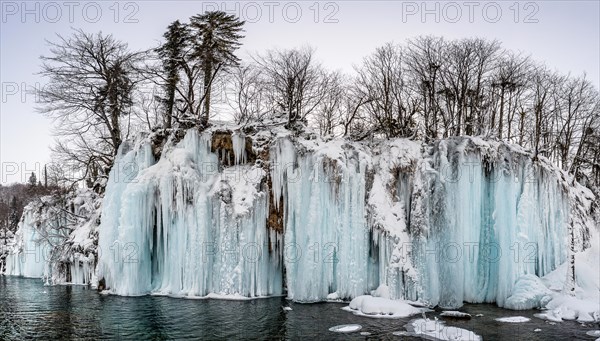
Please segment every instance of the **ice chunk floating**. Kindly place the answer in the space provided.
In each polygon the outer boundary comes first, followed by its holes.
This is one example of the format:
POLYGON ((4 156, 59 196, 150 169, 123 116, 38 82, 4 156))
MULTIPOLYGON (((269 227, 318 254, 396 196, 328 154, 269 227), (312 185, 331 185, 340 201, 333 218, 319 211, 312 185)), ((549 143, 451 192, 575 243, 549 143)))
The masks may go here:
POLYGON ((406 302, 401 300, 393 300, 381 297, 374 297, 370 295, 363 295, 355 298, 351 301, 348 307, 343 308, 344 310, 349 311, 357 315, 378 318, 398 318, 407 317, 422 313, 429 309, 413 307, 406 302))
POLYGON ((505 317, 494 319, 499 322, 510 323, 521 323, 530 321, 530 318, 525 317, 521 316, 513 316, 509 317, 505 317))
POLYGON ((362 329, 362 326, 357 324, 348 324, 346 325, 340 325, 329 328, 329 330, 333 332, 348 333, 354 332, 358 331, 362 329))
POLYGON ((441 321, 425 319, 417 319, 408 324, 406 327, 409 331, 409 335, 421 336, 425 338, 436 340, 464 340, 475 341, 482 340, 481 336, 471 331, 462 328, 447 326, 441 321))
POLYGON ((444 317, 460 319, 471 319, 471 315, 467 313, 456 311, 444 311, 439 315, 443 317, 444 317))

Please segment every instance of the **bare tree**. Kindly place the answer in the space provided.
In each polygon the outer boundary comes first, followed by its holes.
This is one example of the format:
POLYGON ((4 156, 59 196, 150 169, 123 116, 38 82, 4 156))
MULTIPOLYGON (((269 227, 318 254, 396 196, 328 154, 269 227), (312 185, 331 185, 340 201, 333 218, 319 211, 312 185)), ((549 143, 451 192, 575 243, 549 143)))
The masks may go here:
POLYGON ((479 121, 482 114, 484 99, 484 81, 491 69, 492 62, 499 48, 498 42, 476 38, 453 41, 444 48, 444 56, 447 62, 441 70, 442 86, 441 90, 444 103, 446 129, 450 131, 451 136, 464 134, 471 135, 476 133, 474 124, 479 121))
POLYGON ((389 43, 375 50, 374 54, 364 59, 363 64, 357 68, 357 87, 363 97, 373 99, 366 106, 370 116, 376 129, 388 138, 394 137, 409 136, 415 132, 415 120, 418 107, 418 101, 407 86, 405 80, 402 49, 397 45, 389 43))
POLYGON ((500 57, 496 59, 496 64, 491 78, 490 91, 492 94, 493 107, 491 111, 491 121, 488 126, 492 129, 497 128, 497 133, 491 134, 501 138, 503 137, 505 122, 506 121, 508 127, 507 138, 510 139, 512 134, 512 122, 518 109, 518 101, 524 91, 527 79, 527 72, 531 67, 529 58, 506 51, 504 51, 500 57))
POLYGON ((346 82, 344 81, 343 76, 340 72, 332 72, 324 74, 324 83, 326 84, 325 95, 318 107, 315 115, 315 120, 321 135, 326 136, 330 135, 332 136, 336 134, 336 130, 342 123, 341 118, 343 114, 343 105, 346 82))
MULTIPOLYGON (((590 116, 586 118, 583 127, 583 133, 577 149, 575 153, 574 158, 570 171, 575 174, 578 180, 589 187, 600 186, 600 100, 597 99, 590 116)), ((597 92, 595 97, 598 98, 597 92)))
MULTIPOLYGON (((177 118, 174 114, 173 108, 170 109, 170 99, 167 103, 161 96, 156 93, 155 88, 153 88, 139 93, 138 106, 131 113, 136 116, 136 121, 142 122, 147 127, 143 130, 149 131, 158 126, 162 117, 163 128, 171 128, 173 117, 177 118)), ((171 99, 170 94, 167 98, 171 99)))
POLYGON ((265 54, 255 58, 265 78, 270 105, 273 112, 284 112, 288 118, 288 127, 298 120, 304 120, 318 107, 325 97, 326 81, 324 81, 324 71, 320 64, 314 61, 314 49, 307 47, 298 49, 282 50, 270 50, 265 54))
POLYGON ((407 45, 405 63, 406 61, 408 74, 411 79, 408 83, 408 87, 412 87, 412 92, 421 98, 421 111, 423 116, 424 130, 425 137, 437 138, 438 134, 438 124, 440 112, 438 101, 438 90, 441 74, 441 69, 445 61, 443 57, 443 52, 446 42, 440 37, 425 36, 427 37, 419 37, 413 40, 409 40, 407 45))
POLYGON ((230 74, 228 88, 228 94, 227 98, 228 104, 233 110, 233 119, 238 124, 245 124, 251 121, 258 121, 263 119, 269 112, 267 108, 266 97, 266 88, 265 83, 261 76, 261 71, 255 64, 248 64, 246 65, 240 65, 233 69, 230 74))
POLYGON ((580 145, 582 141, 585 137, 586 131, 592 124, 591 119, 595 118, 594 110, 597 110, 598 98, 598 93, 590 82, 584 77, 570 78, 558 85, 559 89, 554 94, 555 106, 556 132, 555 136, 556 140, 553 150, 555 151, 557 162, 564 170, 573 170, 573 163, 580 145))
POLYGON ((341 117, 341 122, 343 129, 343 136, 356 140, 361 140, 368 137, 371 133, 371 129, 367 123, 366 114, 363 108, 374 100, 373 99, 362 93, 353 86, 348 86, 344 95, 343 102, 343 111, 341 117))
POLYGON ((533 131, 533 138, 531 142, 533 151, 533 158, 536 159, 540 153, 545 154, 549 151, 547 143, 551 133, 549 126, 550 117, 555 109, 554 103, 552 100, 553 94, 556 90, 557 83, 559 82, 559 76, 544 67, 540 67, 533 72, 531 83, 531 107, 534 119, 532 123, 533 131))
POLYGON ((143 53, 130 52, 125 44, 114 39, 111 35, 89 34, 77 29, 69 38, 58 35, 58 42, 50 43, 50 56, 41 57, 43 62, 40 74, 48 78, 48 84, 41 90, 41 112, 46 114, 57 122, 55 133, 59 138, 59 143, 55 151, 61 153, 88 173, 95 167, 105 174, 111 168, 118 149, 124 137, 123 131, 127 129, 126 124, 122 119, 129 116, 133 103, 132 94, 137 84, 142 80, 137 65, 143 58, 143 53))

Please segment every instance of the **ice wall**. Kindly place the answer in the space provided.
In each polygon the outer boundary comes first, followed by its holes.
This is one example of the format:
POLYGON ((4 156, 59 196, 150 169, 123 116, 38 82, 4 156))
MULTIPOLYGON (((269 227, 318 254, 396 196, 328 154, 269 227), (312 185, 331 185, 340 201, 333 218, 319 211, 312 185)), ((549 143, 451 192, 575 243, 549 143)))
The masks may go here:
POLYGON ((542 277, 566 260, 568 243, 567 233, 569 205, 567 198, 557 179, 544 169, 533 164, 530 158, 501 146, 493 149, 494 155, 488 155, 485 148, 473 146, 471 139, 458 139, 438 142, 427 165, 430 169, 428 173, 426 187, 431 194, 426 203, 429 226, 420 230, 414 225, 411 244, 413 252, 413 261, 421 278, 418 299, 445 307, 458 307, 464 302, 495 302, 502 307, 506 298, 511 295, 514 284, 522 274, 533 274, 542 277))
MULTIPOLYGON (((569 228, 572 224, 569 191, 561 174, 543 161, 533 162, 526 152, 513 146, 471 138, 456 138, 425 144, 402 139, 377 143, 350 143, 340 140, 301 139, 286 133, 262 136, 268 147, 259 147, 262 159, 254 163, 247 154, 247 136, 238 132, 230 133, 231 151, 212 148, 212 133, 189 130, 181 142, 167 141, 159 160, 154 160, 151 143, 147 140, 134 147, 122 146, 119 164, 111 173, 104 202, 99 242, 102 251, 97 272, 113 293, 124 295, 163 294, 178 296, 199 296, 258 297, 285 293, 296 302, 312 302, 330 299, 348 299, 367 293, 382 284, 387 285, 393 298, 405 298, 447 307, 458 307, 464 302, 496 302, 501 306, 511 294, 515 283, 524 274, 544 276, 566 260, 569 228), (269 225, 273 214, 282 218, 282 231, 269 225)), ((584 237, 586 227, 578 226, 575 235, 584 237)), ((221 131, 219 139, 228 136, 221 131)))
POLYGON ((370 253, 371 242, 370 231, 366 218, 366 180, 367 161, 353 148, 344 149, 341 145, 333 144, 324 149, 316 151, 304 151, 301 155, 297 155, 293 144, 287 139, 279 139, 271 151, 271 160, 275 203, 281 195, 284 203, 283 207, 285 227, 285 254, 286 278, 288 297, 296 301, 311 302, 325 300, 331 293, 336 298, 352 298, 365 293, 378 284, 377 272, 379 263, 370 253))
POLYGON ((11 245, 10 250, 3 273, 7 275, 41 278, 47 283, 52 284, 62 283, 91 285, 94 277, 96 262, 97 216, 97 210, 100 205, 100 201, 95 193, 86 189, 82 189, 64 196, 60 195, 49 195, 32 202, 25 207, 22 219, 11 245))
POLYGON ((15 235, 15 243, 12 250, 6 258, 6 263, 4 271, 6 275, 20 276, 36 278, 41 278, 49 276, 49 245, 43 239, 39 232, 34 226, 35 220, 33 214, 30 210, 25 210, 23 218, 15 235))
MULTIPOLYGON (((105 278, 107 287, 115 293, 122 295, 138 295, 150 293, 180 296, 205 296, 209 294, 232 296, 255 297, 282 294, 282 271, 279 254, 269 247, 270 233, 266 227, 267 196, 258 190, 262 176, 242 165, 228 168, 227 172, 221 171, 217 154, 211 152, 211 135, 190 130, 183 140, 170 148, 158 162, 154 163, 149 145, 145 144, 130 151, 123 150, 122 166, 131 165, 133 170, 128 179, 113 181, 118 168, 113 169, 107 189, 99 245, 104 252, 100 259, 99 276, 105 278)), ((243 161, 244 157, 236 156, 236 160, 243 161)))

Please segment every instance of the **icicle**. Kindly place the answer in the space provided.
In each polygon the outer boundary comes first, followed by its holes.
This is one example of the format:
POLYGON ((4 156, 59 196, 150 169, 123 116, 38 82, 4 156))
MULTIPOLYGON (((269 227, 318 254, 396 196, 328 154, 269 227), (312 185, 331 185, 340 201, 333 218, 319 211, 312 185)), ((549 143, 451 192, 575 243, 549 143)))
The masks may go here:
POLYGON ((243 133, 239 132, 234 132, 232 135, 232 142, 235 159, 235 165, 243 164, 246 163, 246 156, 247 158, 246 149, 246 137, 243 133))
POLYGON ((106 225, 107 231, 101 230, 100 241, 110 240, 110 236, 117 236, 112 242, 124 253, 115 265, 105 253, 100 259, 108 287, 117 294, 132 295, 151 293, 196 297, 212 294, 220 295, 254 297, 280 294, 282 290, 281 265, 269 252, 266 222, 267 199, 264 193, 248 196, 260 183, 260 176, 252 182, 245 177, 249 166, 231 173, 219 173, 219 157, 210 151, 211 136, 190 130, 181 142, 170 151, 155 165, 140 171, 133 182, 124 188, 110 188, 107 197, 115 198, 118 207, 108 207, 119 212, 118 217, 108 217, 107 222, 116 221, 115 225, 106 225), (231 200, 247 200, 251 210, 239 209, 231 200), (127 253, 135 258, 128 262, 127 253), (249 191, 238 195, 236 190, 249 191))
POLYGON ((342 173, 339 179, 328 173, 327 166, 331 160, 325 156, 307 153, 298 158, 298 169, 293 169, 294 158, 293 147, 290 140, 279 140, 276 150, 272 155, 274 161, 273 184, 276 198, 282 192, 287 193, 284 197, 286 212, 286 225, 284 259, 286 266, 288 297, 296 301, 309 302, 325 300, 329 294, 336 293, 339 298, 351 298, 368 292, 370 279, 368 275, 370 267, 368 254, 370 245, 369 235, 365 217, 365 181, 366 165, 354 159, 347 158, 348 165, 338 165, 337 171, 342 173))
POLYGON ((522 276, 528 274, 543 276, 563 262, 566 258, 565 235, 567 204, 555 182, 547 181, 546 176, 542 170, 534 168, 529 159, 501 155, 507 151, 499 150, 500 155, 491 169, 486 169, 480 151, 469 152, 465 146, 469 140, 465 139, 459 144, 451 144, 447 141, 440 142, 434 156, 436 172, 429 181, 432 195, 428 198, 431 209, 429 219, 434 225, 429 227, 431 233, 426 240, 416 246, 420 253, 415 260, 422 278, 420 283, 425 286, 420 299, 446 307, 458 307, 465 301, 474 303, 495 302, 501 307, 511 294, 515 283, 522 276))
POLYGON ((21 276, 35 278, 41 278, 49 276, 48 267, 49 257, 48 253, 50 247, 46 240, 39 233, 36 228, 32 211, 26 207, 23 221, 19 223, 19 228, 16 234, 17 245, 13 250, 6 258, 6 267, 5 274, 10 275, 21 276))
MULTIPOLYGON (((289 178, 294 178, 293 174, 295 168, 296 156, 294 145, 289 139, 285 138, 283 139, 279 139, 270 152, 271 162, 271 169, 272 189, 274 197, 274 202, 275 208, 279 210, 279 198, 280 198, 287 193, 283 189, 285 181, 289 178)), ((284 202, 287 202, 286 198, 284 196, 284 202)))

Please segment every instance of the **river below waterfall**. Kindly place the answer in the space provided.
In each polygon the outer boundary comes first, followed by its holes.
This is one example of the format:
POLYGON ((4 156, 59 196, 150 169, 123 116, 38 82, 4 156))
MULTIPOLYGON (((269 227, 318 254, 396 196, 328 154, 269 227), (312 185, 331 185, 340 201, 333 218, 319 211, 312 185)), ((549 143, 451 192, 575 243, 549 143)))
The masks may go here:
MULTIPOLYGON (((0 276, 0 340, 40 339, 45 340, 82 340, 111 339, 134 340, 171 340, 194 339, 211 340, 258 339, 262 340, 297 339, 324 340, 339 339, 374 340, 383 339, 400 340, 419 339, 411 336, 396 336, 394 332, 405 331, 405 325, 412 319, 381 319, 356 316, 340 309, 348 304, 340 303, 297 304, 280 297, 240 301, 207 299, 194 300, 155 296, 125 297, 100 294, 96 291, 83 286, 44 286, 42 280, 0 276), (357 324, 362 326, 362 330, 352 333, 336 333, 328 330, 334 325, 357 324)), ((489 304, 464 305, 460 310, 474 315, 471 320, 447 320, 446 324, 474 331, 487 340, 548 340, 553 339, 576 340, 595 340, 585 332, 599 328, 598 323, 583 325, 576 322, 551 323, 532 317, 536 310, 520 311, 505 310, 489 304), (524 323, 502 323, 494 319, 508 316, 523 316, 532 319, 524 323)), ((439 316, 440 311, 426 314, 430 319, 439 316)))

